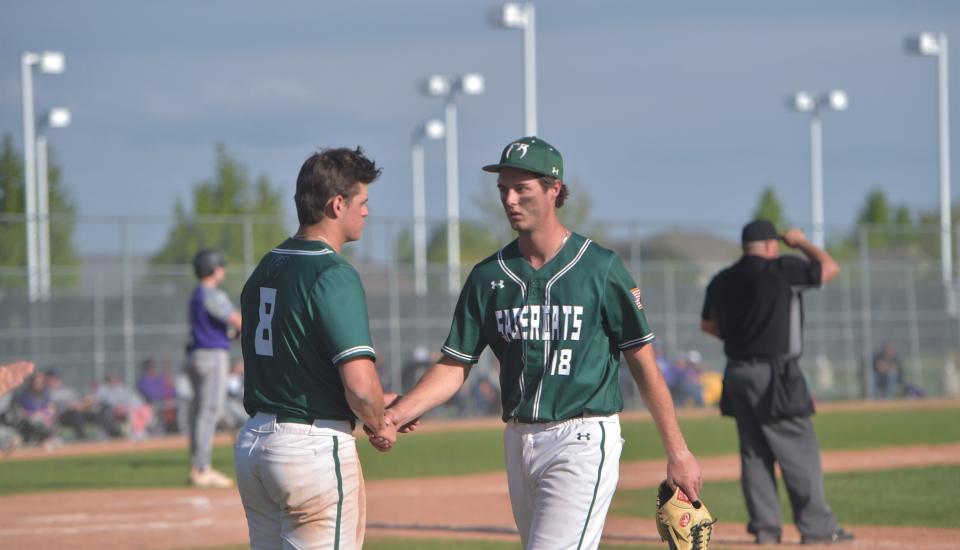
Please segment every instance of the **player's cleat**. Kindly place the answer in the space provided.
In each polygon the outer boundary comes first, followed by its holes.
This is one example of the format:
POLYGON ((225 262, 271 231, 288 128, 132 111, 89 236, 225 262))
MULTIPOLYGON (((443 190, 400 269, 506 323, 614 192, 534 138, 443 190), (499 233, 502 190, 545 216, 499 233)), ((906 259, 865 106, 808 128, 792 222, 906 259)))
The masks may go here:
POLYGON ((220 472, 211 468, 204 470, 192 470, 188 479, 188 484, 195 487, 202 488, 232 488, 234 484, 233 480, 220 472))
POLYGON ((839 527, 835 532, 826 535, 812 536, 806 536, 802 537, 801 544, 805 545, 822 544, 830 544, 844 542, 848 542, 854 540, 854 534, 839 527))

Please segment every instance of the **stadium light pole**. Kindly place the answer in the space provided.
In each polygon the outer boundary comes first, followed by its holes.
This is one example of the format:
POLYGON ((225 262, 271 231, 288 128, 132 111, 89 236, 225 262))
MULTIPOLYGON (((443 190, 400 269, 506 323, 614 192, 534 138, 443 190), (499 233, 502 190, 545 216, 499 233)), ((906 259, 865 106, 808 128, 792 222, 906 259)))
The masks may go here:
POLYGON ((822 249, 825 245, 824 232, 823 177, 822 156, 822 124, 820 116, 821 109, 839 111, 847 110, 849 102, 847 94, 842 90, 833 90, 818 97, 803 91, 795 93, 788 101, 789 107, 796 112, 811 113, 811 210, 813 244, 822 249))
POLYGON ((533 3, 505 3, 491 14, 491 19, 494 25, 502 28, 523 30, 524 82, 525 136, 537 136, 537 90, 536 67, 535 20, 535 9, 533 3))
POLYGON ((483 93, 485 84, 482 75, 475 73, 466 73, 460 76, 450 77, 438 75, 430 76, 423 85, 426 95, 445 98, 446 159, 447 175, 447 230, 448 288, 451 295, 455 295, 459 291, 460 281, 460 245, 459 198, 457 128, 457 110, 455 99, 457 94, 472 95, 479 95, 483 93))
POLYGON ((425 296, 427 289, 426 266, 426 237, 424 143, 424 139, 439 139, 444 137, 445 129, 444 122, 437 120, 430 120, 417 127, 413 137, 412 154, 413 180, 413 209, 414 229, 413 233, 415 276, 415 288, 417 296, 425 296))
POLYGON ((65 128, 71 123, 71 114, 68 108, 56 107, 47 112, 45 117, 41 118, 40 131, 36 139, 37 171, 38 180, 37 189, 37 216, 39 224, 38 239, 38 244, 39 300, 46 301, 50 299, 51 275, 51 264, 49 218, 48 150, 46 137, 42 132, 47 128, 65 128))
POLYGON ((21 59, 21 71, 24 147, 24 171, 26 234, 26 246, 28 289, 28 298, 32 303, 39 298, 38 256, 37 246, 38 242, 35 131, 33 87, 33 72, 38 65, 41 72, 47 74, 58 74, 63 72, 65 67, 64 55, 60 52, 48 51, 43 53, 23 52, 21 59))
POLYGON ((949 141, 948 50, 946 33, 922 32, 917 35, 906 39, 905 44, 906 50, 910 53, 938 58, 938 112, 940 220, 941 248, 941 272, 943 284, 947 295, 947 309, 952 314, 956 314, 957 306, 953 279, 952 252, 950 157, 949 141))

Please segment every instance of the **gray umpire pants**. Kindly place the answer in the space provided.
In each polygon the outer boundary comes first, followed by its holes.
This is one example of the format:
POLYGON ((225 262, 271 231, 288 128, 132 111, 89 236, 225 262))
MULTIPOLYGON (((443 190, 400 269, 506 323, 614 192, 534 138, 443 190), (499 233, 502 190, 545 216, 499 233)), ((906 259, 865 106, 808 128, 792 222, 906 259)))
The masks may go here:
POLYGON ((741 484, 750 519, 747 529, 752 534, 767 533, 779 536, 781 532, 781 514, 774 471, 774 462, 780 465, 794 515, 794 522, 803 536, 814 537, 833 533, 839 528, 836 519, 825 498, 819 445, 810 415, 770 421, 768 414, 770 404, 769 389, 772 375, 772 366, 765 362, 741 362, 730 360, 724 380, 737 425, 740 446, 741 466, 741 484))
POLYGON ((188 372, 193 390, 193 397, 188 412, 191 467, 195 469, 206 469, 210 467, 213 443, 217 421, 222 412, 225 399, 229 366, 229 351, 220 349, 195 349, 190 353, 188 372))

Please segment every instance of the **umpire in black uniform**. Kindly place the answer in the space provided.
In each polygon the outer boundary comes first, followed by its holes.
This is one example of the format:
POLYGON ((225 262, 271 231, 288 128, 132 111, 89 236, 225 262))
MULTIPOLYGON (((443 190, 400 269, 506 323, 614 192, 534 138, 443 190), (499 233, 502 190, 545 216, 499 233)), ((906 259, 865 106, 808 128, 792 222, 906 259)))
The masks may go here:
POLYGON ((808 241, 800 230, 792 229, 779 237, 772 222, 757 220, 745 225, 742 235, 743 256, 736 263, 717 274, 707 288, 701 323, 702 330, 723 340, 727 361, 721 403, 722 414, 736 418, 741 457, 741 485, 750 518, 747 528, 760 544, 781 542, 781 516, 773 464, 779 462, 794 513, 794 518, 804 544, 820 544, 854 539, 852 534, 840 528, 824 494, 819 446, 812 422, 813 404, 798 363, 802 350, 802 291, 822 285, 839 275, 839 267, 830 255, 808 241), (779 256, 779 241, 802 252, 806 260, 793 256, 779 256))

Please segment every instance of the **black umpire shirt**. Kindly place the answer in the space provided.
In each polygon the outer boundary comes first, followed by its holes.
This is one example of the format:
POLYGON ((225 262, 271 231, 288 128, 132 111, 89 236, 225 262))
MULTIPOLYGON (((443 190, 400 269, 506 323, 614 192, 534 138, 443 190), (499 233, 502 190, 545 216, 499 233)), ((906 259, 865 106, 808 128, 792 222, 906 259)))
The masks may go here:
POLYGON ((819 262, 810 262, 795 256, 784 256, 774 259, 767 259, 753 255, 744 255, 739 261, 714 276, 707 288, 701 319, 715 321, 719 329, 726 356, 732 359, 746 359, 776 357, 799 357, 802 350, 802 305, 801 292, 806 289, 820 286, 821 266, 819 262))

